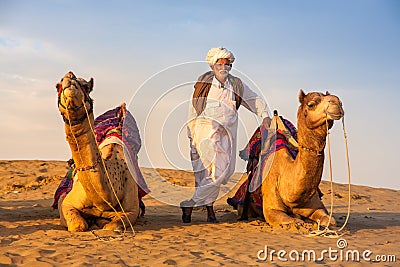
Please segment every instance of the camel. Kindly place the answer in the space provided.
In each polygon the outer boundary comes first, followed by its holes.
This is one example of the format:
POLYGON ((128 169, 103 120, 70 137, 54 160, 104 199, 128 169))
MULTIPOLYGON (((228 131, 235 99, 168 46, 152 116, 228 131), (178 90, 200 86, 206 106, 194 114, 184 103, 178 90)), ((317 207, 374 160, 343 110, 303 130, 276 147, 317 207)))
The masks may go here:
POLYGON ((294 161, 285 148, 275 152, 274 158, 269 171, 261 185, 262 203, 263 214, 267 222, 271 225, 294 224, 292 223, 303 222, 302 218, 306 218, 319 223, 324 226, 335 225, 336 223, 334 218, 329 216, 325 207, 318 195, 317 189, 322 177, 324 158, 324 149, 326 144, 327 128, 331 128, 335 120, 341 119, 344 115, 342 104, 337 96, 332 95, 328 92, 325 94, 317 92, 313 92, 306 94, 300 89, 299 96, 299 100, 300 104, 297 115, 298 125, 298 143, 299 151, 294 161))
MULTIPOLYGON (((128 169, 122 146, 118 144, 110 144, 105 146, 100 150, 96 142, 95 136, 92 130, 94 122, 93 107, 93 101, 89 95, 93 88, 93 77, 88 81, 77 77, 69 71, 56 86, 58 94, 58 106, 65 123, 66 138, 69 144, 76 167, 77 173, 75 177, 72 189, 63 200, 61 197, 58 203, 61 225, 67 227, 69 231, 75 232, 86 231, 91 227, 89 222, 93 222, 96 227, 109 230, 122 230, 132 226, 136 222, 139 212, 138 186, 128 169)), ((125 113, 126 111, 124 103, 121 107, 125 113)))

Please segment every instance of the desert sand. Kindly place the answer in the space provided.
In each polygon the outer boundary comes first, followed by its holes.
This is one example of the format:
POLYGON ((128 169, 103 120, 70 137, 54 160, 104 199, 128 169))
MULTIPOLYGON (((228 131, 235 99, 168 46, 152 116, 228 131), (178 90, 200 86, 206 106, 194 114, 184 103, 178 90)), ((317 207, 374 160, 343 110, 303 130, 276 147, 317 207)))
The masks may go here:
MULTIPOLYGON (((389 266, 398 265, 400 261, 400 214, 397 210, 400 199, 400 193, 396 190, 375 188, 353 185, 351 193, 351 210, 350 219, 341 234, 341 238, 313 237, 308 235, 316 226, 309 223, 292 227, 271 227, 260 218, 256 218, 241 222, 237 221, 237 212, 226 203, 226 198, 235 194, 235 189, 215 204, 218 223, 212 224, 206 222, 206 211, 201 208, 194 210, 191 224, 182 224, 180 208, 159 202, 148 194, 144 199, 146 206, 146 214, 138 220, 135 226, 135 235, 127 230, 124 234, 99 230, 77 233, 69 232, 59 224, 58 211, 51 208, 54 192, 68 168, 64 161, 16 160, 0 160, 0 266, 175 266, 253 266, 268 265, 363 266, 374 260, 383 259, 375 266, 389 266), (308 260, 305 250, 314 250, 317 260, 308 260), (357 252, 360 257, 358 262, 356 258, 357 252)), ((344 223, 347 212, 348 191, 347 185, 333 184, 334 199, 333 214, 339 225, 336 230, 344 223)), ((145 178, 158 171, 167 179, 182 183, 190 183, 194 180, 191 172, 161 169, 156 170, 141 168, 145 178)), ((329 210, 331 197, 330 182, 322 181, 320 188, 324 194, 323 201, 329 210)))

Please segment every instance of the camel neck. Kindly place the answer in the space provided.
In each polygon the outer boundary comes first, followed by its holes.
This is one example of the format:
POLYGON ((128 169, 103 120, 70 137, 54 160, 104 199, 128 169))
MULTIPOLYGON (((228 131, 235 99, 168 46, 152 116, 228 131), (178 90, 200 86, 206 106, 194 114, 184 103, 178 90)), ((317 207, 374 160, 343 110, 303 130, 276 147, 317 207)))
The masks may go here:
POLYGON ((306 179, 310 181, 315 185, 318 185, 320 181, 322 175, 322 171, 324 162, 324 150, 326 142, 326 136, 323 127, 319 127, 311 130, 307 128, 303 128, 299 126, 298 136, 299 152, 297 156, 297 160, 301 163, 303 170, 305 170, 305 175, 310 177, 306 179))
POLYGON ((320 129, 309 130, 301 125, 299 125, 298 132, 299 151, 294 162, 293 168, 285 169, 286 175, 281 177, 280 187, 279 190, 285 195, 296 196, 295 198, 291 198, 287 203, 301 203, 305 199, 309 199, 315 192, 321 180, 324 161, 324 155, 323 151, 325 144, 325 138, 320 129))
POLYGON ((324 149, 326 144, 326 130, 325 128, 321 126, 313 129, 309 129, 300 125, 298 127, 298 135, 299 151, 303 151, 307 153, 305 154, 315 155, 319 155, 324 153, 324 149))
POLYGON ((91 129, 89 122, 93 122, 93 116, 90 116, 89 119, 84 120, 82 123, 72 126, 65 124, 66 136, 67 140, 70 146, 71 152, 77 168, 84 168, 88 166, 92 166, 99 157, 100 153, 98 148, 94 134, 91 129))
POLYGON ((95 137, 86 119, 83 123, 71 127, 67 124, 66 127, 67 139, 71 149, 72 157, 78 171, 78 178, 84 189, 88 197, 95 205, 95 206, 101 210, 105 210, 111 207, 109 203, 104 202, 104 199, 111 199, 113 204, 115 200, 114 196, 109 194, 110 191, 106 182, 107 178, 102 161, 99 161, 101 155, 95 137))

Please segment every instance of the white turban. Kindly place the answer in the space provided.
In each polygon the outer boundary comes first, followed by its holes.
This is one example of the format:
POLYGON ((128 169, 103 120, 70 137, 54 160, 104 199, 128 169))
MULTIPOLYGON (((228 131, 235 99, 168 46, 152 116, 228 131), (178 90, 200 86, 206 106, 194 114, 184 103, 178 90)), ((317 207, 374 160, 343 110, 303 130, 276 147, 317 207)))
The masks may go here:
POLYGON ((208 52, 206 56, 206 60, 210 66, 214 66, 218 59, 223 58, 227 59, 232 63, 234 62, 235 58, 231 52, 225 48, 221 47, 216 47, 218 48, 211 48, 208 52))

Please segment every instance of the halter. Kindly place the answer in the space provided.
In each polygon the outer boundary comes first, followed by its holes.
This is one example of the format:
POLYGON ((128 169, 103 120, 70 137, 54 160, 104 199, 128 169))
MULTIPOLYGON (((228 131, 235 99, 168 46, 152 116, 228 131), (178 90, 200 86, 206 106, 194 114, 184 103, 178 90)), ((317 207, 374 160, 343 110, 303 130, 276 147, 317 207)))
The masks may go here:
POLYGON ((99 155, 97 159, 93 165, 80 168, 77 168, 76 171, 83 171, 94 170, 97 165, 101 162, 101 155, 99 155))
POLYGON ((318 157, 319 156, 324 155, 324 150, 319 151, 317 150, 312 149, 307 147, 302 146, 304 145, 298 144, 298 147, 302 149, 307 151, 316 153, 318 157))
MULTIPOLYGON (((89 102, 90 107, 88 111, 88 114, 90 114, 93 112, 93 99, 91 99, 87 93, 81 88, 80 88, 84 95, 84 98, 81 105, 77 107, 72 108, 68 108, 64 106, 61 102, 61 96, 66 88, 63 88, 61 84, 60 83, 60 87, 58 90, 58 106, 60 106, 64 109, 66 110, 71 109, 69 110, 77 111, 83 107, 84 107, 85 103, 89 102)), ((65 117, 63 113, 61 113, 64 122, 72 126, 82 123, 87 117, 87 114, 84 114, 83 114, 81 118, 77 119, 78 120, 71 121, 65 117)))

